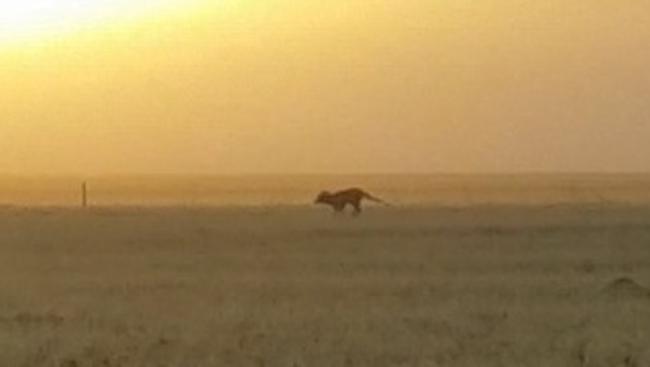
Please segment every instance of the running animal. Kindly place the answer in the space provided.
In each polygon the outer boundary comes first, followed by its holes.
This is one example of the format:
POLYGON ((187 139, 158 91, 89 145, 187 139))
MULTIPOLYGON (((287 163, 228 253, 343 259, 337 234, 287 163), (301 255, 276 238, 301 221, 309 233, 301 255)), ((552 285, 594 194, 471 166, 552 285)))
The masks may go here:
POLYGON ((343 212, 347 205, 351 205, 354 210, 353 214, 358 215, 362 212, 361 203, 363 199, 365 199, 379 203, 386 204, 383 200, 373 196, 361 189, 357 188, 348 189, 332 193, 325 191, 321 192, 317 197, 314 203, 317 204, 326 204, 331 206, 336 213, 343 212))

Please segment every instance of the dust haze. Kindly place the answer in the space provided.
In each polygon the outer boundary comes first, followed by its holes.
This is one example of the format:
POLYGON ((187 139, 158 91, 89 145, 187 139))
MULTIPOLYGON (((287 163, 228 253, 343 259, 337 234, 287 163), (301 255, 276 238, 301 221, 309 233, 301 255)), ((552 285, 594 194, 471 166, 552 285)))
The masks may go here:
MULTIPOLYGON (((266 367, 521 366, 650 367, 650 47, 650 3, 638 0, 480 0, 347 1, 223 0, 164 1, 177 10, 100 0, 41 2, 67 18, 25 12, 34 2, 0 1, 0 14, 23 14, 1 30, 48 29, 33 19, 44 19, 67 32, 36 32, 27 40, 6 32, 0 35, 0 365, 23 367, 176 367, 243 366, 266 367), (391 205, 365 202, 363 213, 335 213, 342 196, 318 194, 359 187, 391 205)), ((160 5, 159 0, 132 4, 160 5)))
POLYGON ((460 1, 342 1, 314 2, 225 0, 212 2, 197 11, 136 24, 106 26, 78 34, 15 48, 0 48, 1 147, 0 165, 5 172, 63 174, 167 173, 220 174, 228 173, 559 172, 648 172, 650 74, 647 65, 650 60, 650 5, 642 1, 530 1, 526 0, 460 1))

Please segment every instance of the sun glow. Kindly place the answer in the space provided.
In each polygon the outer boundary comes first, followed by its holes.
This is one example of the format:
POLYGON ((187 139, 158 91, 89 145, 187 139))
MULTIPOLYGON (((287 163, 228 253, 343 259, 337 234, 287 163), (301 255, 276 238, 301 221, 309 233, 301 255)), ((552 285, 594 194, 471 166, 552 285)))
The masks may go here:
POLYGON ((120 20, 127 20, 143 16, 154 15, 166 11, 173 11, 178 8, 185 7, 198 1, 178 0, 0 0, 0 44, 4 43, 21 42, 64 34, 94 27, 100 24, 120 20))

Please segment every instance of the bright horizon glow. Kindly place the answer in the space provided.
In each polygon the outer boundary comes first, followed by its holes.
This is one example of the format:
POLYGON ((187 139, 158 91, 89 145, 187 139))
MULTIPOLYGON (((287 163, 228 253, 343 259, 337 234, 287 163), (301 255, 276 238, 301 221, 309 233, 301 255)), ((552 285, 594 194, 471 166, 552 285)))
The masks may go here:
POLYGON ((163 12, 185 8, 197 2, 193 0, 53 0, 0 0, 0 45, 11 43, 20 43, 69 34, 89 28, 118 21, 126 21, 136 18, 147 16, 155 16, 163 12))
POLYGON ((454 1, 450 0, 331 0, 0 0, 0 105, 0 173, 41 174, 114 174, 163 173, 174 174, 439 172, 484 173, 517 172, 650 172, 650 68, 650 2, 633 1, 529 0, 454 1))

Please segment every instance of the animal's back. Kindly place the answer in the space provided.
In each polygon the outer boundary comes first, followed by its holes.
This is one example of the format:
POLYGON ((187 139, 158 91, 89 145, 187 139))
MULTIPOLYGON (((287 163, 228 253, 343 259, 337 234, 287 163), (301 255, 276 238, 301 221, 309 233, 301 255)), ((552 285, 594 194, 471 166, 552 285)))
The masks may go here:
POLYGON ((354 187, 356 188, 351 188, 336 192, 334 195, 348 200, 358 198, 362 198, 367 195, 364 190, 354 187))

